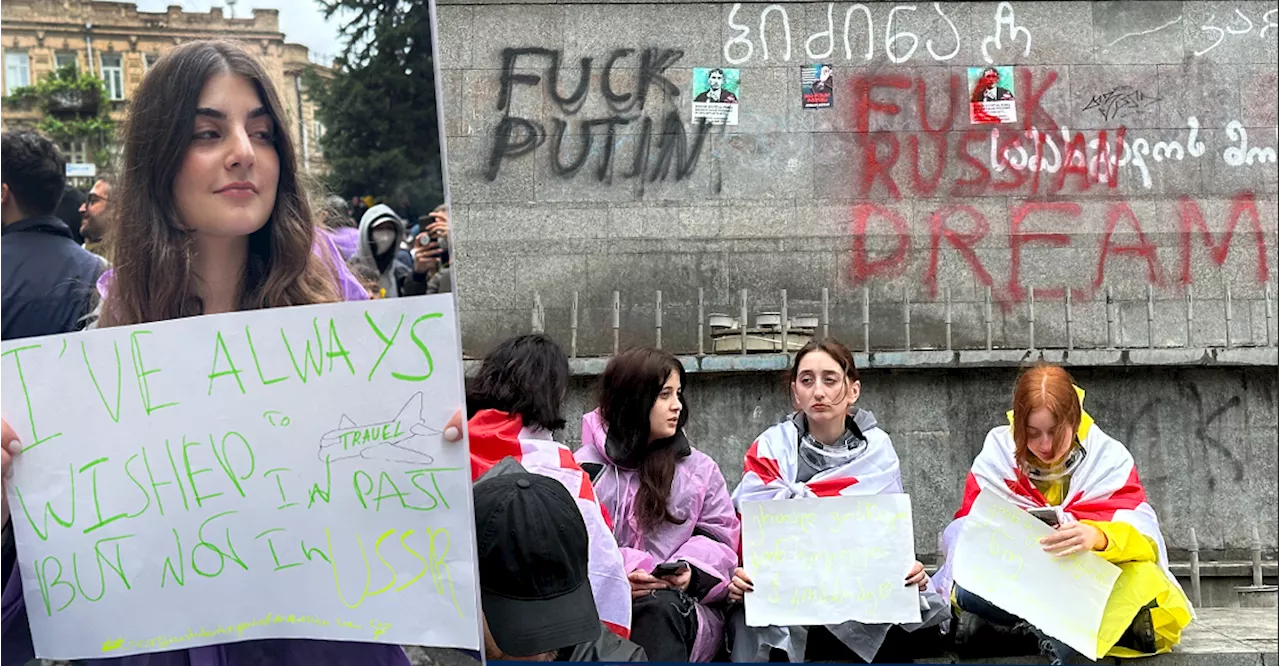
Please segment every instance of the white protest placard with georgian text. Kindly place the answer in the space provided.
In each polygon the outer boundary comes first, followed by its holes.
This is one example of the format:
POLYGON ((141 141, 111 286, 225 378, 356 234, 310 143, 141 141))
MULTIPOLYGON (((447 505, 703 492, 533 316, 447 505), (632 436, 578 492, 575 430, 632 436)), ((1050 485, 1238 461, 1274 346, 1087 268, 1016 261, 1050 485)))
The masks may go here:
POLYGON ((1039 540, 1055 531, 1022 509, 990 492, 979 493, 965 520, 954 554, 954 580, 957 585, 1027 622, 1091 659, 1098 659, 1098 634, 1104 609, 1120 572, 1119 568, 1091 552, 1060 556, 1045 552, 1039 540))
POLYGON ((252 311, 4 342, 2 412, 25 446, 5 484, 14 525, 26 607, 37 654, 50 659, 101 658, 263 638, 301 638, 479 648, 479 628, 469 459, 464 444, 444 442, 440 431, 462 403, 462 370, 452 295, 433 296, 252 311))
POLYGON ((919 590, 906 586, 906 577, 915 561, 910 497, 904 494, 888 494, 743 502, 742 510, 744 567, 754 582, 754 591, 744 597, 747 625, 756 627, 836 624, 851 620, 867 623, 920 623, 919 590))

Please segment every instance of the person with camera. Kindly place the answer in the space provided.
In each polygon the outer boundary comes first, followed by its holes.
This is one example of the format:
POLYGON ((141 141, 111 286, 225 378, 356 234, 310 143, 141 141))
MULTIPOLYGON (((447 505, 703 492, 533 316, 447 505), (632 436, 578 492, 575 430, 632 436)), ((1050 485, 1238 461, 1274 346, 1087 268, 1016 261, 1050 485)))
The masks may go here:
POLYGON ((452 291, 452 283, 449 244, 449 218, 447 204, 442 204, 431 213, 419 218, 419 224, 422 230, 414 239, 411 253, 413 257, 413 273, 404 281, 404 295, 414 295, 448 293, 452 291))

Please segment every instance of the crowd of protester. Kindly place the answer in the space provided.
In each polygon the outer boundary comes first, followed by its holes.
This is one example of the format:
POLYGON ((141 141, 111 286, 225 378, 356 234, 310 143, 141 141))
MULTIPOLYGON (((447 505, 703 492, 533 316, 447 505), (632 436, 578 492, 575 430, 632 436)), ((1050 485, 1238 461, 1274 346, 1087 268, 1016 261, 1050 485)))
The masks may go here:
MULTIPOLYGON (((1008 641, 1024 640, 1055 663, 1080 658, 1072 649, 1010 613, 952 583, 946 565, 932 580, 917 561, 894 582, 918 592, 922 620, 908 625, 747 626, 742 607, 754 592, 753 574, 741 565, 742 502, 903 492, 899 461, 886 427, 857 403, 863 389, 850 349, 834 339, 812 341, 795 355, 786 397, 794 409, 743 451, 743 480, 730 490, 717 464, 689 440, 689 380, 678 358, 654 348, 630 349, 611 357, 597 385, 596 408, 581 419, 581 447, 573 451, 555 439, 568 426, 562 409, 569 383, 569 361, 556 343, 541 334, 512 338, 490 352, 471 381, 466 400, 486 658, 541 661, 867 661, 926 658, 995 630, 1008 641)), ((123 164, 118 178, 101 178, 78 206, 74 230, 58 212, 66 189, 63 159, 50 141, 31 131, 3 134, 3 339, 9 339, 223 312, 445 292, 451 289, 449 214, 443 205, 411 226, 387 205, 310 197, 302 188, 280 98, 260 61, 233 42, 199 41, 183 45, 156 63, 141 83, 123 132, 123 164), (160 127, 182 127, 169 136, 160 127)), ((1026 370, 1017 381, 1007 422, 992 429, 968 479, 948 548, 979 491, 996 492, 1022 506, 1052 507, 1060 522, 1043 549, 1064 556, 1088 549, 1118 566, 1131 594, 1108 605, 1099 637, 1105 655, 1130 656, 1168 652, 1190 620, 1187 600, 1170 573, 1157 518, 1143 497, 1131 455, 1083 411, 1083 394, 1061 367, 1043 365, 1026 370)), ((409 664, 397 645, 270 638, 111 660, 123 664, 222 666, 252 664, 409 664)), ((3 665, 25 663, 33 655, 7 502, 4 504, 3 665)), ((5 475, 22 445, 4 421, 2 439, 5 475)), ((461 446, 462 412, 446 430, 446 440, 461 446)))

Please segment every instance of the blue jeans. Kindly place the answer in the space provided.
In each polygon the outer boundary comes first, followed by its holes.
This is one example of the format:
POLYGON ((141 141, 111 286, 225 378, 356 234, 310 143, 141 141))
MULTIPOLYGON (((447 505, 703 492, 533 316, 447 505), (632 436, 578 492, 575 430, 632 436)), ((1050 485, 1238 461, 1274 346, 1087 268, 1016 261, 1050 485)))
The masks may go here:
POLYGON ((954 589, 956 603, 962 611, 970 613, 991 623, 1009 627, 1024 623, 1036 635, 1040 643, 1042 652, 1056 663, 1075 662, 1088 659, 1066 644, 1045 634, 1020 618, 994 605, 982 598, 956 585, 954 589))

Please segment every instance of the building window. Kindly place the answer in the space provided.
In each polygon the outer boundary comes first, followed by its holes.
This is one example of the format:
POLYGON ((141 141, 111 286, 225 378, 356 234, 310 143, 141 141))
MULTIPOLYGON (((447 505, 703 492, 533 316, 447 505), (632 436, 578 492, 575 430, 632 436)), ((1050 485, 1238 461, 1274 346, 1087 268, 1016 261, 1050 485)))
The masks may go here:
POLYGON ((28 54, 24 51, 5 51, 5 95, 12 94, 16 88, 30 85, 30 63, 28 54))
POLYGON ((60 142, 59 146, 67 163, 86 163, 90 162, 86 143, 82 141, 74 142, 60 142))
POLYGON ((55 69, 60 69, 68 65, 77 66, 78 68, 78 54, 74 52, 59 52, 55 54, 55 69))
POLYGON ((102 54, 100 62, 103 80, 110 100, 124 100, 124 88, 122 58, 120 54, 102 54))
POLYGON ((159 58, 158 54, 147 53, 143 55, 144 73, 148 72, 155 64, 159 58))

